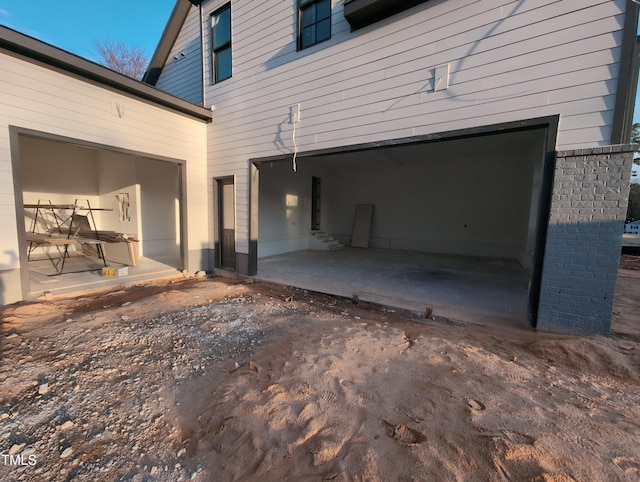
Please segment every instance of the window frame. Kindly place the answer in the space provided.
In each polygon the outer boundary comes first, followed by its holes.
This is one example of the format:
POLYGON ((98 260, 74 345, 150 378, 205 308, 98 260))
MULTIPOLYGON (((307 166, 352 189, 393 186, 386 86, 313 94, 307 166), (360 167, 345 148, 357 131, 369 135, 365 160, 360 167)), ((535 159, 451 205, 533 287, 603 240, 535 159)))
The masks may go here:
POLYGON ((211 80, 211 84, 217 84, 232 77, 233 73, 232 48, 232 25, 231 2, 230 2, 217 9, 210 14, 210 25, 209 30, 210 40, 211 80), (214 31, 215 19, 228 10, 229 14, 229 23, 228 27, 229 31, 229 39, 221 45, 216 48, 214 40, 214 31), (229 75, 223 78, 219 78, 218 73, 218 62, 221 51, 229 51, 229 75))
POLYGON ((297 0, 297 9, 298 19, 297 24, 298 28, 297 35, 297 49, 298 51, 306 49, 331 39, 332 33, 332 29, 331 25, 332 21, 332 0, 324 0, 329 2, 329 15, 320 19, 315 18, 315 21, 308 25, 303 25, 303 10, 310 8, 316 9, 318 4, 323 1, 323 0, 297 0), (329 29, 328 37, 318 40, 314 40, 314 42, 308 45, 303 45, 303 36, 304 28, 313 27, 314 29, 314 33, 317 37, 318 30, 317 28, 321 21, 328 20, 329 29))

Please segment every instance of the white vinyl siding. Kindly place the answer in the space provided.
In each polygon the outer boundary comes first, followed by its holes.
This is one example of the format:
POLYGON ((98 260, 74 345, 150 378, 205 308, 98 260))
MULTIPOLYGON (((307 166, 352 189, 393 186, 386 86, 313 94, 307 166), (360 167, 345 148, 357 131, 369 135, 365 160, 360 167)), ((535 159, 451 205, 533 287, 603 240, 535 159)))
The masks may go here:
POLYGON ((198 105, 202 105, 202 45, 200 39, 199 10, 195 7, 191 7, 182 29, 170 53, 166 63, 156 83, 156 87, 198 105))
MULTIPOLYGON (((500 0, 428 2, 352 33, 342 14, 342 2, 332 1, 332 39, 297 53, 296 48, 296 2, 269 0, 261 2, 231 2, 234 10, 234 76, 231 81, 206 88, 207 105, 215 106, 214 123, 209 127, 208 144, 210 176, 236 175, 238 217, 247 219, 248 159, 293 152, 291 106, 301 103, 301 122, 295 126, 298 152, 426 134, 560 114, 558 149, 568 149, 608 145, 610 138, 626 0, 587 0, 580 2, 549 0, 530 2, 500 0), (449 64, 449 89, 434 92, 436 67, 449 64)), ((238 252, 247 252, 247 226, 239 220, 237 231, 238 252)), ((213 11, 218 2, 203 3, 204 10, 213 11)))
MULTIPOLYGON (((20 267, 18 239, 9 128, 16 127, 95 144, 157 157, 184 161, 186 176, 186 202, 191 206, 202 206, 202 210, 194 208, 188 210, 188 249, 198 250, 209 244, 209 227, 202 221, 206 207, 206 123, 161 107, 122 94, 27 61, 0 52, 0 243, 3 248, 0 254, 0 275, 20 267)), ((5 286, 1 302, 7 303, 21 299, 20 282, 13 286, 5 286)), ((60 172, 59 176, 73 176, 68 172, 60 172)))

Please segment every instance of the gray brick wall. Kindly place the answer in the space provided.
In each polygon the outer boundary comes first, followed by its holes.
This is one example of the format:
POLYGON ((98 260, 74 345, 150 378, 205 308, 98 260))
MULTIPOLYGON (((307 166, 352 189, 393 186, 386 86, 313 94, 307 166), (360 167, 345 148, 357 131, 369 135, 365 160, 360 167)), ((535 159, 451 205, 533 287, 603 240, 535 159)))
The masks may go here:
POLYGON ((546 331, 591 334, 608 334, 610 330, 612 307, 621 249, 622 236, 629 192, 629 181, 634 152, 638 146, 616 145, 558 152, 556 156, 556 165, 549 223, 544 258, 537 328, 546 331))

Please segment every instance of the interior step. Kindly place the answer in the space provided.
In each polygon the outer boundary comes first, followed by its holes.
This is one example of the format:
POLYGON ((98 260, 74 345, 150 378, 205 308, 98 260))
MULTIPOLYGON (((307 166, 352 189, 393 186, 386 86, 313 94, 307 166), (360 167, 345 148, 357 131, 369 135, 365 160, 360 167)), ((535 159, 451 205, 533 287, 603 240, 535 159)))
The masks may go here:
POLYGON ((309 246, 310 249, 319 250, 325 250, 332 251, 344 248, 343 244, 336 240, 330 235, 322 231, 312 231, 309 246))

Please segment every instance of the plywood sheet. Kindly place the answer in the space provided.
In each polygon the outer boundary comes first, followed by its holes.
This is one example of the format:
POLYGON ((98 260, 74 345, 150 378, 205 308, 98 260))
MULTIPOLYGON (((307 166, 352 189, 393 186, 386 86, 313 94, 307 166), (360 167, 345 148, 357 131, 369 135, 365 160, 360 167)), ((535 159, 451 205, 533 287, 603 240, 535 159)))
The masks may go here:
POLYGON ((128 242, 120 242, 116 243, 106 243, 103 245, 105 257, 108 262, 113 262, 136 267, 139 263, 137 253, 137 247, 136 243, 128 242))
POLYGON ((352 236, 351 245, 352 247, 367 248, 369 247, 369 242, 374 204, 358 204, 356 207, 352 236))

